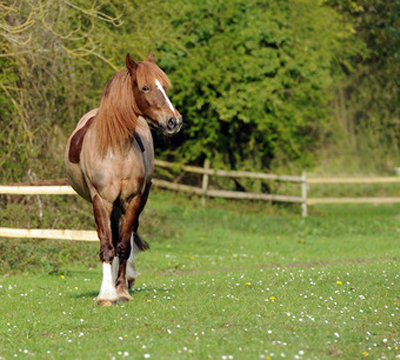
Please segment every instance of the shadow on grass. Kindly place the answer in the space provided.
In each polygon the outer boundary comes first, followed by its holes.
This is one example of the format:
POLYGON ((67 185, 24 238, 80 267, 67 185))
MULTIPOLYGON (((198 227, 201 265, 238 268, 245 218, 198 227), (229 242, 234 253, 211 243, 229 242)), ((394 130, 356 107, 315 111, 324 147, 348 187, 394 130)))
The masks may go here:
POLYGON ((91 292, 87 292, 76 294, 69 294, 69 297, 77 299, 84 298, 96 298, 98 294, 98 291, 89 291, 91 292))
MULTIPOLYGON (((144 287, 138 287, 140 288, 129 289, 129 293, 134 297, 136 295, 143 293, 155 293, 153 292, 161 293, 166 292, 168 289, 169 293, 172 289, 170 289, 149 287, 142 288, 144 287)), ((99 295, 99 291, 91 291, 89 292, 85 292, 79 293, 69 294, 69 297, 77 299, 86 298, 95 298, 99 295)))

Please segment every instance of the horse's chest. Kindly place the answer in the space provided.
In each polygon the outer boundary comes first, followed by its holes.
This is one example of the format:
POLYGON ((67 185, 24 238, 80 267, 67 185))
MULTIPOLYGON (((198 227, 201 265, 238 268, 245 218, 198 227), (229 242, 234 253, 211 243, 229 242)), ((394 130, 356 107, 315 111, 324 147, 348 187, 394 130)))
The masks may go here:
POLYGON ((106 198, 110 197, 112 198, 116 196, 128 197, 134 194, 141 192, 144 185, 151 180, 153 170, 152 161, 147 159, 139 148, 135 147, 122 156, 119 152, 111 151, 101 158, 93 158, 85 164, 82 164, 88 177, 89 182, 106 198), (110 194, 107 197, 106 193, 110 194), (90 164, 90 166, 84 166, 90 164))

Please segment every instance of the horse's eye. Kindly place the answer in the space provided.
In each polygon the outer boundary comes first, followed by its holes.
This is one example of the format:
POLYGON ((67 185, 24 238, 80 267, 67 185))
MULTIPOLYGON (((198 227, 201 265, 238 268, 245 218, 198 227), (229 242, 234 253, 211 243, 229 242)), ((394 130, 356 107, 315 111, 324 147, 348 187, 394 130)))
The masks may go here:
POLYGON ((148 92, 150 90, 148 86, 147 85, 143 87, 142 90, 144 92, 148 92))

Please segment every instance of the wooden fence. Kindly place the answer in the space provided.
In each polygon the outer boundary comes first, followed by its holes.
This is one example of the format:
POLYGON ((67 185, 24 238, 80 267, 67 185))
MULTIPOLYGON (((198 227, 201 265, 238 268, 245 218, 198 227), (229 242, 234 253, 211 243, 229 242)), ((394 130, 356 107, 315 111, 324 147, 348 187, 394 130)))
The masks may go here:
MULTIPOLYGON (((300 176, 291 176, 262 173, 220 170, 210 168, 210 163, 207 159, 202 167, 183 165, 156 160, 155 163, 157 167, 177 169, 183 172, 194 173, 202 175, 202 187, 196 187, 158 179, 153 179, 153 184, 161 188, 195 194, 201 197, 201 202, 205 204, 207 197, 217 197, 233 199, 264 200, 262 201, 299 203, 301 207, 301 213, 303 217, 307 217, 307 206, 317 204, 373 203, 377 204, 400 203, 400 197, 346 198, 308 198, 307 192, 310 185, 315 184, 361 184, 384 183, 400 183, 400 177, 340 178, 307 178, 305 172, 300 176), (213 189, 209 187, 209 180, 211 176, 237 178, 248 178, 269 181, 292 182, 300 185, 299 196, 295 196, 222 190, 213 189)), ((97 236, 95 231, 78 230, 30 229, 13 229, 0 227, 0 237, 35 238, 43 238, 73 240, 97 241, 97 236)), ((75 191, 69 186, 65 180, 57 181, 44 181, 41 185, 30 184, 12 185, 0 185, 0 194, 29 195, 76 195, 75 191), (63 185, 54 185, 59 182, 63 185)))
POLYGON ((155 160, 158 167, 176 168, 182 171, 195 173, 203 175, 202 188, 194 187, 166 181, 154 179, 154 184, 167 189, 193 193, 201 196, 204 205, 206 197, 218 197, 236 199, 244 199, 261 200, 273 202, 288 202, 301 204, 301 212, 303 217, 307 217, 307 206, 317 204, 345 204, 358 203, 389 204, 400 203, 400 197, 386 197, 332 198, 328 197, 320 198, 312 198, 308 197, 308 191, 311 184, 353 184, 400 183, 400 176, 385 177, 329 178, 307 178, 305 171, 301 176, 291 176, 239 171, 231 171, 211 169, 209 160, 205 160, 203 168, 199 167, 181 165, 159 160, 155 160), (228 177, 235 178, 247 178, 265 180, 270 180, 284 182, 291 182, 300 184, 300 196, 296 196, 265 194, 209 189, 208 185, 210 176, 228 177))
POLYGON ((234 199, 261 200, 273 202, 283 202, 298 203, 302 204, 302 215, 306 217, 307 213, 306 190, 307 186, 305 173, 301 176, 292 176, 250 172, 219 170, 210 168, 210 163, 208 159, 204 163, 204 167, 200 167, 181 165, 160 160, 156 160, 156 165, 160 167, 173 168, 186 172, 194 173, 203 175, 202 180, 202 188, 198 187, 190 186, 158 179, 154 179, 153 182, 155 185, 163 188, 196 194, 201 196, 204 205, 207 197, 216 197, 234 199), (209 189, 209 180, 210 176, 237 178, 246 178, 262 180, 270 180, 284 182, 291 182, 301 184, 301 196, 280 195, 260 193, 253 193, 236 191, 209 189))
MULTIPOLYGON (((358 197, 354 198, 344 197, 337 198, 326 197, 322 198, 307 198, 307 205, 324 204, 389 204, 400 203, 400 197, 358 197)), ((347 178, 311 178, 307 179, 307 186, 314 184, 377 184, 400 183, 400 176, 393 176, 389 177, 367 177, 363 178, 359 177, 347 178)))

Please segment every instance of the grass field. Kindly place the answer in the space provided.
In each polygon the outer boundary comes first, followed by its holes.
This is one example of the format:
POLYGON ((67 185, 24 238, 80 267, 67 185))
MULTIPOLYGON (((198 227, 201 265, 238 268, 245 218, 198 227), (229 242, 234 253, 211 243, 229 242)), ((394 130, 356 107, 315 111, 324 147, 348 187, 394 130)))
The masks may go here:
POLYGON ((147 358, 156 359, 268 359, 272 358, 311 359, 339 358, 344 359, 400 359, 400 206, 312 206, 309 218, 303 219, 285 209, 272 216, 264 206, 212 202, 208 208, 200 208, 198 199, 188 200, 166 193, 154 193, 151 198, 142 223, 142 234, 151 243, 151 251, 139 255, 137 266, 141 274, 132 293, 134 301, 110 307, 99 307, 93 302, 100 288, 101 273, 97 258, 98 245, 14 240, 2 240, 1 255, 3 273, 0 277, 0 358, 79 359, 147 358), (75 260, 67 254, 69 250, 83 257, 75 260), (30 256, 30 262, 25 262, 19 251, 30 256), (57 266, 46 266, 46 259, 57 266))

